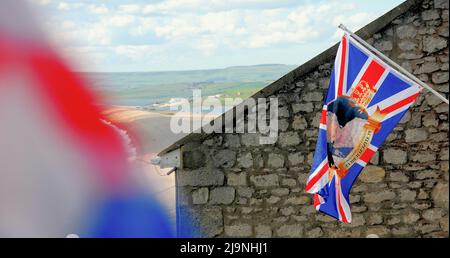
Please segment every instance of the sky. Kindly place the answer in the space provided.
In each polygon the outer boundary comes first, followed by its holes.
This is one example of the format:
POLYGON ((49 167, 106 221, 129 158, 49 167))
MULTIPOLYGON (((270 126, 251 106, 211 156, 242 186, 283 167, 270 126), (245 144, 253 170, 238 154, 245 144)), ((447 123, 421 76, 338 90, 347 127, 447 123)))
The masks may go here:
POLYGON ((28 0, 37 12, 50 40, 60 51, 63 56, 73 62, 74 70, 94 72, 126 72, 211 69, 242 65, 267 64, 302 64, 337 42, 343 33, 336 28, 340 22, 353 30, 357 30, 404 1, 396 0, 343 0, 339 1, 307 0, 111 0, 28 0))

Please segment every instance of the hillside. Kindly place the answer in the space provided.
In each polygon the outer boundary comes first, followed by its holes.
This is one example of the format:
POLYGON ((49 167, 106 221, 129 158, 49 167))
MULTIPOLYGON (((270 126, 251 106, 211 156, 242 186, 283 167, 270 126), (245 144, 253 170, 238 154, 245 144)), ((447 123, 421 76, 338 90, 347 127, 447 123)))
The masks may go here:
POLYGON ((93 82, 95 90, 111 96, 111 103, 125 105, 144 105, 156 103, 166 102, 173 98, 178 98, 182 97, 187 98, 192 97, 192 89, 202 89, 202 96, 222 94, 221 95, 225 96, 245 98, 295 68, 293 65, 269 64, 264 65, 244 66, 237 66, 221 69, 203 70, 181 71, 153 72, 125 73, 84 73, 83 75, 93 82))

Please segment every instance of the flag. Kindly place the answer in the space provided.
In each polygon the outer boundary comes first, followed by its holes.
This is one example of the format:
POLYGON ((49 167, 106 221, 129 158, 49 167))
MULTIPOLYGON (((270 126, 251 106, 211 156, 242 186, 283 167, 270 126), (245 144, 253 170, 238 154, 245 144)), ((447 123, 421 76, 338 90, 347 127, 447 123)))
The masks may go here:
POLYGON ((110 122, 103 112, 102 99, 94 93, 86 78, 78 73, 74 73, 40 33, 38 23, 29 12, 25 1, 11 0, 1 0, 0 5, 0 237, 61 237, 77 235, 81 237, 173 237, 172 229, 168 217, 160 204, 142 184, 128 160, 129 154, 126 135, 110 122))
POLYGON ((347 34, 345 34, 340 43, 332 71, 327 96, 322 110, 317 143, 312 166, 306 184, 306 192, 314 194, 314 205, 317 210, 346 223, 351 223, 351 213, 349 201, 349 193, 354 182, 362 170, 417 97, 421 89, 418 85, 404 75, 393 69, 347 34))

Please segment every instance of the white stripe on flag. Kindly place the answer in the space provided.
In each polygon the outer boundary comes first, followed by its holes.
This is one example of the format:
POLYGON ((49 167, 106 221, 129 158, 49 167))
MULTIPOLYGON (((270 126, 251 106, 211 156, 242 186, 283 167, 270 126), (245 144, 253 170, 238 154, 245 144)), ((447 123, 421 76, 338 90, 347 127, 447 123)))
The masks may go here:
POLYGON ((316 193, 320 191, 328 182, 328 171, 327 171, 322 175, 321 176, 317 174, 328 164, 326 157, 324 160, 308 178, 306 185, 307 184, 308 185, 310 181, 318 176, 320 176, 320 178, 313 184, 315 185, 310 186, 308 190, 306 191, 309 193, 316 193))
POLYGON ((342 192, 342 191, 339 178, 335 177, 335 184, 337 211, 339 218, 340 221, 350 223, 351 221, 351 213, 350 208, 342 192), (345 215, 346 221, 344 221, 343 215, 344 217, 345 215), (341 209, 342 207, 343 214, 341 213, 341 209))
POLYGON ((342 60, 341 61, 342 51, 342 40, 341 40, 336 56, 334 64, 334 68, 335 73, 334 76, 335 86, 334 90, 335 92, 334 99, 336 99, 338 95, 339 82, 340 74, 340 68, 342 60))
POLYGON ((374 88, 376 89, 374 90, 378 90, 379 88, 382 84, 388 75, 391 71, 389 68, 385 68, 384 72, 383 73, 376 84, 374 88))
POLYGON ((375 152, 377 151, 378 147, 374 146, 375 145, 370 144, 368 148, 375 152))
POLYGON ((348 203, 347 202, 346 198, 344 198, 344 196, 342 192, 342 190, 340 187, 339 191, 341 203, 341 205, 344 211, 346 219, 347 219, 347 223, 351 223, 352 219, 352 217, 350 207, 348 203))
POLYGON ((346 95, 349 95, 352 89, 358 84, 365 72, 366 72, 367 68, 370 64, 373 59, 370 56, 366 61, 353 82, 351 87, 346 93, 346 95))
POLYGON ((318 197, 320 205, 319 203, 315 208, 318 212, 320 209, 321 204, 325 203, 324 202, 324 201, 323 197, 317 194, 316 194, 318 197))
POLYGON ((315 177, 325 164, 326 162, 327 164, 327 159, 325 158, 314 171, 310 176, 309 175, 308 181, 314 177, 315 177))
POLYGON ((411 102, 411 103, 404 106, 393 111, 386 115, 383 119, 383 121, 387 120, 404 111, 408 109, 414 102, 411 102))
POLYGON ((382 110, 396 103, 400 102, 400 101, 409 97, 417 93, 418 89, 417 87, 411 86, 404 90, 395 94, 390 97, 379 102, 373 105, 369 108, 367 110, 369 116, 373 114, 376 110, 377 106, 382 110))
POLYGON ((345 95, 346 90, 347 86, 348 67, 349 55, 349 45, 350 43, 348 39, 350 37, 345 36, 346 38, 346 48, 345 62, 344 71, 342 87, 342 95, 345 95))
POLYGON ((356 163, 363 167, 364 167, 368 164, 367 163, 360 159, 358 159, 356 163))

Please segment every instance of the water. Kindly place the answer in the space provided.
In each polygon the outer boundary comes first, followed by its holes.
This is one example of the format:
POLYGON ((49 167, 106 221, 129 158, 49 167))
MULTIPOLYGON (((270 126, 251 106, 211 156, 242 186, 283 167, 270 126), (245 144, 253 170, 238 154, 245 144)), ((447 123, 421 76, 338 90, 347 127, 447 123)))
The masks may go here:
POLYGON ((148 99, 144 99, 134 98, 128 99, 110 98, 112 99, 107 99, 105 104, 112 105, 126 106, 141 107, 147 106, 152 104, 154 103, 150 100, 148 99))
POLYGON ((156 103, 168 102, 172 98, 188 98, 192 97, 192 89, 201 89, 204 96, 207 96, 224 93, 235 93, 239 92, 248 94, 250 90, 262 88, 292 70, 296 66, 290 65, 270 64, 268 65, 238 66, 221 69, 201 70, 183 71, 149 72, 111 73, 81 73, 82 76, 89 80, 95 90, 111 95, 115 98, 107 101, 114 104, 123 105, 141 106, 156 103))
MULTIPOLYGON (((119 73, 81 73, 80 75, 86 78, 90 83, 95 91, 110 97, 104 100, 103 104, 127 106, 140 107, 147 109, 166 111, 171 109, 167 106, 162 106, 159 104, 168 104, 172 99, 182 98, 191 100, 193 96, 193 89, 201 89, 202 97, 221 95, 217 97, 223 101, 224 97, 240 98, 245 99, 255 92, 269 84, 294 68, 294 66, 286 65, 278 65, 261 65, 232 67, 221 69, 186 71, 151 72, 119 73)), ((201 107, 201 113, 211 113, 209 106, 201 107)), ((222 110, 215 110, 211 114, 220 114, 232 107, 227 107, 222 110)))

